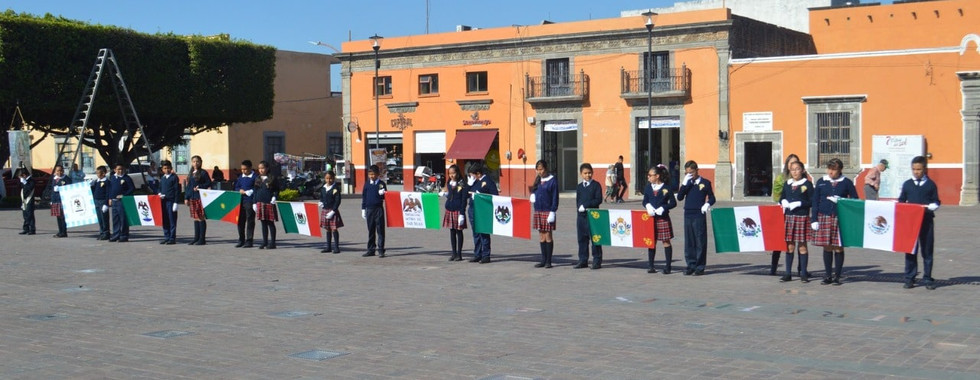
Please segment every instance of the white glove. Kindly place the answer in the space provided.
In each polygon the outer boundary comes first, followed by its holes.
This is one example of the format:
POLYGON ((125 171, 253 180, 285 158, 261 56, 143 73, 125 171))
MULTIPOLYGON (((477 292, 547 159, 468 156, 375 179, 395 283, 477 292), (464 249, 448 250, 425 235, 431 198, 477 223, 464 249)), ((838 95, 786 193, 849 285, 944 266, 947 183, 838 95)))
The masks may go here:
POLYGON ((325 207, 323 202, 319 202, 318 205, 321 209, 325 207))
POLYGON ((59 192, 60 186, 54 186, 53 189, 54 192, 59 192))
POLYGON ((101 208, 101 211, 104 213, 108 212, 108 207, 107 205, 103 205, 101 208))
POLYGON ((782 208, 786 209, 790 208, 789 203, 786 199, 784 199, 780 201, 780 204, 782 208))
POLYGON ((580 205, 578 209, 578 212, 585 212, 585 208, 584 205, 580 205))
POLYGON ((681 183, 683 185, 687 184, 693 177, 693 175, 689 173, 687 174, 686 174, 681 183))
POLYGON ((177 205, 175 202, 172 206, 172 211, 175 212, 177 211, 177 205))
POLYGON ((926 206, 926 207, 929 211, 933 211, 937 210, 940 206, 936 203, 931 203, 926 206))
POLYGON ((386 190, 382 188, 378 190, 378 194, 382 196, 386 193, 386 190))
POLYGON ((475 183, 476 179, 473 177, 468 177, 467 182, 469 186, 471 186, 475 183))
POLYGON ((652 216, 655 215, 655 210, 652 205, 653 204, 646 204, 645 207, 648 215, 652 216))
POLYGON ((819 222, 812 222, 811 225, 811 229, 815 231, 818 231, 819 229, 819 222))
POLYGON ((463 225, 465 221, 465 219, 464 215, 460 214, 458 217, 458 223, 459 225, 463 225))
POLYGON ((664 211, 665 211, 663 207, 659 207, 654 210, 654 211, 657 216, 662 215, 664 211))
POLYGON ((252 207, 253 211, 256 212, 257 212, 258 209, 257 204, 253 204, 252 207))
POLYGON ((827 199, 832 202, 836 204, 838 201, 840 197, 835 195, 836 196, 829 196, 825 199, 827 199))
POLYGON ((448 194, 448 192, 442 191, 437 194, 441 197, 446 197, 448 194))
POLYGON ((455 187, 457 185, 457 181, 453 181, 455 180, 451 181, 450 180, 449 185, 451 187, 455 187))
POLYGON ((252 195, 254 192, 254 190, 246 190, 245 193, 246 196, 252 196, 252 195))
POLYGON ((20 178, 20 182, 23 184, 26 184, 27 183, 27 179, 25 178, 20 178))
POLYGON ((788 207, 790 210, 794 210, 802 205, 801 201, 796 201, 788 203, 788 207))
POLYGON ((701 210, 702 214, 706 214, 710 209, 710 204, 706 203, 701 207, 701 210))
POLYGON ((160 199, 165 199, 166 197, 166 195, 161 193, 159 194, 158 195, 160 199))
POLYGON ((271 204, 275 205, 277 201, 277 198, 276 197, 272 197, 270 204, 271 204))
POLYGON ((532 193, 529 198, 529 202, 531 203, 535 203, 536 202, 536 198, 535 194, 532 193))
POLYGON ((326 218, 329 219, 333 219, 335 212, 333 211, 331 211, 327 213, 326 218))
POLYGON ((365 219, 366 221, 366 210, 363 210, 363 208, 361 213, 362 219, 365 219))
POLYGON ((554 223, 556 219, 556 215, 555 212, 551 211, 553 212, 549 212, 547 219, 547 222, 550 223, 554 223))

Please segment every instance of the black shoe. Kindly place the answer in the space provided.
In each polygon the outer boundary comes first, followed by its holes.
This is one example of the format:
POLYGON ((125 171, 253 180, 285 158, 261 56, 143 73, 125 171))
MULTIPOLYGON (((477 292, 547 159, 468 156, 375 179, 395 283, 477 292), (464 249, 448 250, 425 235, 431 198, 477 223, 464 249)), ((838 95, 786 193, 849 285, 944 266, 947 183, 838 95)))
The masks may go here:
POLYGON ((694 270, 692 269, 686 269, 683 274, 686 276, 692 275, 694 272, 694 270))
POLYGON ((276 244, 270 244, 266 247, 268 248, 266 249, 273 250, 277 248, 276 244))
POLYGON ((840 286, 842 284, 840 280, 840 277, 834 277, 832 281, 832 285, 836 286, 840 286))
POLYGON ((28 231, 22 231, 17 234, 21 235, 25 235, 28 234, 28 231))
POLYGON ((195 245, 206 245, 206 240, 204 239, 202 239, 196 242, 195 241, 195 245))
POLYGON ((55 238, 63 238, 67 237, 67 234, 56 234, 52 236, 55 238))
POLYGON ((199 241, 200 240, 195 240, 190 242, 186 245, 197 245, 197 244, 199 241))
POLYGON ((119 239, 118 242, 122 243, 127 242, 129 241, 127 237, 126 239, 119 239))
POLYGON ((929 282, 927 282, 925 286, 927 290, 935 290, 937 286, 934 280, 929 282))
POLYGON ((238 248, 242 248, 245 244, 244 242, 240 241, 233 247, 238 248))
POLYGON ((262 250, 266 249, 266 245, 261 245, 257 248, 261 250, 262 250))
POLYGON ((491 262, 489 257, 484 257, 478 262, 481 264, 489 263, 491 262))
POLYGON ((456 260, 456 256, 455 254, 451 256, 448 261, 452 262, 456 260))
POLYGON ((785 275, 780 278, 780 282, 787 282, 792 281, 792 277, 789 275, 785 275))
POLYGON ((697 270, 694 272, 694 276, 700 276, 704 275, 704 271, 702 270, 697 270))
POLYGON ((803 283, 809 283, 810 281, 809 277, 810 278, 808 274, 804 274, 800 276, 800 281, 803 283))
POLYGON ((830 277, 826 277, 821 281, 821 285, 828 285, 832 283, 833 281, 830 277))
POLYGON ((553 267, 551 263, 546 263, 544 267, 547 268, 551 268, 553 267))
POLYGON ((596 270, 601 269, 601 264, 595 263, 594 262, 591 268, 592 270, 596 270))
POLYGON ((116 242, 120 239, 116 238, 111 238, 107 241, 112 242, 116 242))
POLYGON ((541 263, 538 263, 534 265, 534 268, 540 268, 545 267, 545 265, 542 261, 541 263))
POLYGON ((671 274, 671 269, 672 268, 669 267, 665 268, 662 272, 662 274, 668 275, 666 274, 671 274))
POLYGON ((656 269, 651 267, 647 271, 647 273, 657 273, 657 270, 656 269))
POLYGON ((387 256, 386 255, 384 252, 380 252, 378 255, 379 258, 383 258, 387 256))
POLYGON ((375 253, 373 252, 368 252, 364 254, 363 253, 362 257, 368 257, 375 256, 375 253))
POLYGON ((322 253, 326 253, 331 252, 330 249, 323 249, 319 252, 322 253))
POLYGON ((339 254, 340 252, 339 248, 335 249, 331 252, 334 254, 339 254))
POLYGON ((903 286, 904 289, 910 289, 914 288, 914 284, 913 281, 909 280, 910 281, 906 281, 903 286))
POLYGON ((164 239, 166 240, 162 240, 158 243, 161 245, 167 244, 166 243, 170 240, 164 239))
POLYGON ((252 248, 255 246, 251 243, 247 243, 241 248, 252 248))
POLYGON ((35 232, 28 232, 27 235, 35 235, 35 232))
POLYGON ((581 269, 589 267, 588 263, 586 262, 576 264, 573 268, 576 269, 581 269))
POLYGON ((474 258, 469 260, 469 262, 472 262, 477 263, 481 261, 480 257, 474 257, 474 258))
POLYGON ((174 245, 176 244, 175 240, 170 240, 165 244, 168 245, 174 245))

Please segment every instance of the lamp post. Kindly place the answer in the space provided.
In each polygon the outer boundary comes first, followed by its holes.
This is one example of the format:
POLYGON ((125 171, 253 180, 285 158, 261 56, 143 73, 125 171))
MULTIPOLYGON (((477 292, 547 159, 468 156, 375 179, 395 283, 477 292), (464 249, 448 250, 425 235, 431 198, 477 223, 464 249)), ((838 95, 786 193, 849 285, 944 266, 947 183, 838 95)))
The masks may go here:
POLYGON ((654 25, 652 17, 657 14, 648 10, 642 14, 646 19, 645 26, 648 32, 648 46, 647 55, 645 60, 644 75, 646 88, 648 97, 647 111, 647 121, 648 163, 647 171, 653 167, 653 155, 652 137, 653 133, 652 118, 652 74, 653 70, 652 65, 652 32, 654 25))
POLYGON ((378 73, 380 66, 379 53, 380 47, 380 43, 383 37, 376 34, 370 37, 372 41, 372 47, 374 51, 375 59, 374 89, 375 105, 375 122, 376 126, 375 143, 375 149, 378 149, 380 144, 380 131, 379 98, 380 96, 378 84, 378 73))

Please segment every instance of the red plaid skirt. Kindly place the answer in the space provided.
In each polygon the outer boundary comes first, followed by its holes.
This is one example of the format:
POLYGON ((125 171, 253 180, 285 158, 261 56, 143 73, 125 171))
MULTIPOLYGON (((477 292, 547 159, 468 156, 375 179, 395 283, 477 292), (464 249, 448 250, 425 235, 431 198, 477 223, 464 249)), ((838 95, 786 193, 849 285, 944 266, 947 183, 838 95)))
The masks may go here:
POLYGON ((188 200, 188 204, 189 212, 191 218, 197 220, 204 219, 205 217, 202 202, 198 198, 193 200, 188 200))
POLYGON ((464 222, 460 225, 458 221, 460 215, 460 211, 449 211, 447 210, 444 214, 443 222, 442 223, 442 227, 457 230, 462 230, 467 228, 467 222, 464 216, 464 222))
POLYGON ((533 219, 533 229, 539 231, 554 231, 556 228, 556 222, 550 223, 546 222, 550 211, 534 211, 532 219, 533 219))
POLYGON ((806 215, 785 215, 785 219, 784 223, 785 229, 785 240, 788 242, 806 242, 811 230, 810 226, 809 217, 806 215))
POLYGON ((50 204, 51 208, 51 216, 57 217, 61 217, 65 215, 63 215, 62 204, 60 203, 52 203, 50 204))
POLYGON ((274 204, 266 203, 256 202, 257 209, 256 218, 261 221, 278 221, 278 217, 276 207, 274 204))
POLYGON ((661 216, 654 216, 654 224, 655 240, 663 242, 668 241, 674 238, 671 219, 669 217, 661 216))
POLYGON ((339 212, 335 212, 333 218, 328 219, 327 216, 328 213, 334 210, 328 209, 322 209, 320 215, 320 228, 326 229, 327 231, 331 231, 336 230, 344 226, 342 218, 339 212))
POLYGON ((819 229, 816 231, 810 231, 810 241, 817 246, 840 246, 839 228, 837 216, 818 214, 819 229))

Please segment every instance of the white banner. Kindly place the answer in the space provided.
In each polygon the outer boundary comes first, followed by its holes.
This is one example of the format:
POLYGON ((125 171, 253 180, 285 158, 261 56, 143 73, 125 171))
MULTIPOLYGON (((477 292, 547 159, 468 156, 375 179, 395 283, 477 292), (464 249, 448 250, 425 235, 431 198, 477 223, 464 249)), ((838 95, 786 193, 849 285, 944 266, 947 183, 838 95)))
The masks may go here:
POLYGON ((29 131, 20 130, 10 130, 8 133, 10 155, 9 160, 12 174, 17 168, 22 167, 32 168, 30 141, 29 131))
MULTIPOLYGON (((924 140, 922 135, 873 135, 872 140, 872 158, 871 165, 876 165, 883 159, 887 160, 889 164, 887 170, 881 174, 881 180, 879 194, 880 199, 896 199, 900 194, 902 183, 912 177, 911 168, 911 160, 916 156, 924 155, 924 140)), ((864 187, 863 182, 855 185, 859 187, 864 187)))
MULTIPOLYGON (((667 128, 680 128, 680 117, 654 117, 652 121, 652 128, 656 129, 667 128)), ((650 129, 650 124, 646 118, 641 118, 643 119, 638 120, 638 129, 650 129)))
POLYGON ((93 195, 90 187, 87 181, 62 186, 58 189, 62 199, 62 207, 67 227, 74 227, 98 223, 98 219, 95 207, 93 195))

